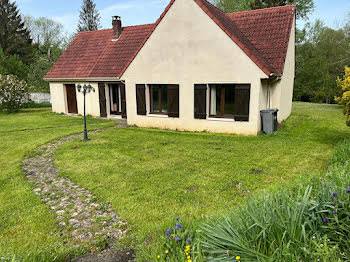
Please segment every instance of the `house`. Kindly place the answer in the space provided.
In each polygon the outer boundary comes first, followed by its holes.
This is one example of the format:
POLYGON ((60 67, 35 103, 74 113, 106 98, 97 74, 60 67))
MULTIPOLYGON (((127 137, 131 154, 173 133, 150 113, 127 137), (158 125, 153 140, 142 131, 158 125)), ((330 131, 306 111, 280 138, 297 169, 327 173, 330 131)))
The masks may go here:
POLYGON ((123 27, 120 17, 113 17, 112 21, 113 29, 79 33, 45 77, 50 83, 53 111, 58 113, 83 114, 83 95, 77 92, 76 85, 91 84, 97 91, 87 96, 87 114, 104 117, 126 118, 129 125, 193 131, 201 131, 255 135, 261 130, 260 110, 270 108, 279 108, 278 121, 285 120, 291 112, 295 65, 295 5, 250 11, 226 14, 205 0, 172 0, 155 24, 123 27))

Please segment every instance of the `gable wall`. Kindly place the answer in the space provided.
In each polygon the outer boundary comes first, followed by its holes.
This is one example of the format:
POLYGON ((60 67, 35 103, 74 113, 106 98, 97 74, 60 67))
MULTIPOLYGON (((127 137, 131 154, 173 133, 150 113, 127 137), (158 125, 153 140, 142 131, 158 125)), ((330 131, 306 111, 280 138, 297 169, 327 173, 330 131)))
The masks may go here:
POLYGON ((293 26, 291 32, 291 36, 289 42, 286 60, 284 68, 284 72, 281 80, 276 83, 272 88, 272 108, 279 108, 278 118, 280 122, 288 118, 291 113, 292 107, 292 102, 294 86, 295 70, 295 20, 294 18, 293 26))
POLYGON ((128 123, 146 127, 156 127, 174 129, 197 131, 205 130, 209 131, 248 134, 256 134, 260 129, 259 105, 261 88, 261 78, 267 78, 262 71, 218 26, 193 0, 176 0, 163 19, 122 77, 126 84, 128 123), (230 122, 194 119, 194 84, 203 83, 251 83, 250 122, 230 122), (136 112, 136 84, 180 84, 180 119, 145 116, 138 116, 136 112))

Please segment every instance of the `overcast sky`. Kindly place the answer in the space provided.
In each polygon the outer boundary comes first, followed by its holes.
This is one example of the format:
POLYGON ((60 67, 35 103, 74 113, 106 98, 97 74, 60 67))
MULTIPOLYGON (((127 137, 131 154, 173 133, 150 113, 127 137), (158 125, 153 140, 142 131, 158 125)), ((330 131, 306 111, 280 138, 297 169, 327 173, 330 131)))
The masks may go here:
MULTIPOLYGON (((150 23, 154 23, 169 2, 169 0, 95 0, 97 7, 100 11, 102 28, 111 28, 111 16, 118 15, 122 16, 123 25, 134 25, 150 23)), ((79 13, 82 0, 16 0, 22 14, 36 17, 44 16, 55 20, 63 24, 67 32, 71 33, 76 30, 79 13)), ((316 8, 315 12, 310 17, 310 21, 314 21, 317 17, 321 19, 330 27, 335 27, 344 20, 345 14, 350 11, 350 0, 315 0, 316 8)), ((304 22, 297 23, 302 26, 304 22)))

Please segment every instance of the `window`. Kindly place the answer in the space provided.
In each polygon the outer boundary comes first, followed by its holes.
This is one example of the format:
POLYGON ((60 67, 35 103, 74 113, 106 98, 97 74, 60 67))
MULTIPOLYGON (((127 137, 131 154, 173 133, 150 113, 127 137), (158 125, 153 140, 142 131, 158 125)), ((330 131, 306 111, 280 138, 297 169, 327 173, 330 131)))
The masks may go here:
MULTIPOLYGON (((170 117, 179 118, 179 85, 167 84, 161 84, 159 85, 149 85, 150 109, 150 114, 160 114, 167 115, 170 117)), ((141 109, 142 102, 140 96, 137 102, 141 109)))
POLYGON ((110 110, 112 115, 121 115, 122 113, 122 107, 121 94, 121 90, 120 85, 116 84, 111 84, 109 85, 110 103, 110 110))
POLYGON ((217 84, 213 85, 210 85, 210 115, 211 117, 234 118, 235 112, 235 85, 227 84, 217 84))
POLYGON ((194 84, 194 119, 206 119, 209 111, 209 116, 213 118, 226 118, 233 119, 236 121, 249 121, 250 99, 250 84, 194 84), (209 94, 209 110, 207 107, 207 97, 209 94), (207 87, 209 87, 209 91, 207 91, 207 87))
POLYGON ((167 105, 168 94, 167 85, 150 85, 150 102, 151 108, 150 113, 167 114, 168 112, 168 103, 167 105))

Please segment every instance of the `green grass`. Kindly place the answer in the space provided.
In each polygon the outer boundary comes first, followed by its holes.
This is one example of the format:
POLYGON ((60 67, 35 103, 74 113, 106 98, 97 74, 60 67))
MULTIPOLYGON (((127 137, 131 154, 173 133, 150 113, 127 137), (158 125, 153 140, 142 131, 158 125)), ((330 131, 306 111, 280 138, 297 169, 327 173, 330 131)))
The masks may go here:
MULTIPOLYGON (((253 137, 219 134, 176 132, 153 129, 130 128, 109 131, 91 136, 92 140, 88 143, 77 141, 70 142, 61 147, 56 154, 56 162, 62 175, 89 189, 103 202, 111 202, 118 214, 128 221, 130 230, 137 244, 148 246, 157 243, 159 234, 173 223, 174 216, 180 216, 186 221, 196 224, 209 214, 226 212, 228 206, 233 207, 240 203, 248 193, 269 189, 292 183, 302 176, 325 170, 337 143, 341 140, 350 138, 350 130, 346 126, 341 107, 333 105, 322 105, 302 103, 295 103, 292 116, 284 123, 284 127, 274 135, 253 137), (263 170, 263 174, 252 174, 251 169, 263 170)), ((50 113, 50 109, 26 109, 17 114, 0 114, 0 257, 13 254, 20 258, 31 252, 32 261, 51 260, 53 256, 59 255, 58 260, 63 260, 69 252, 65 247, 53 214, 32 191, 31 187, 24 178, 21 168, 22 159, 39 146, 52 140, 82 131, 82 118, 55 115, 50 113)), ((89 118, 89 129, 102 128, 116 123, 89 118)))
MULTIPOLYGON (((44 109, 26 109, 16 114, 6 114, 0 113, 0 147, 1 151, 0 158, 0 259, 8 254, 14 254, 18 257, 22 257, 29 253, 43 253, 46 249, 49 254, 51 249, 59 249, 63 243, 59 233, 58 225, 54 218, 54 215, 44 203, 32 192, 32 188, 26 181, 21 168, 23 158, 40 145, 48 142, 52 140, 82 131, 82 118, 74 117, 61 116, 51 113, 49 108, 44 109)), ((115 125, 115 122, 105 121, 89 118, 88 122, 90 130, 115 125)), ((40 261, 39 257, 36 261, 40 261)))
POLYGON ((174 217, 179 216, 193 223, 199 222, 205 216, 226 211, 228 206, 233 207, 242 201, 247 194, 267 189, 272 189, 292 183, 302 176, 325 170, 337 143, 342 140, 350 138, 350 130, 345 124, 345 119, 339 106, 302 103, 294 103, 293 114, 275 135, 251 137, 219 134, 176 132, 153 129, 132 128, 113 130, 93 136, 91 143, 85 144, 79 141, 73 141, 61 147, 56 154, 56 162, 62 175, 89 189, 104 202, 110 202, 118 213, 129 223, 132 234, 139 244, 151 245, 157 242, 157 236, 171 224, 174 217), (251 173, 252 169, 263 170, 262 174, 251 173), (77 146, 78 150, 71 150, 77 146))

